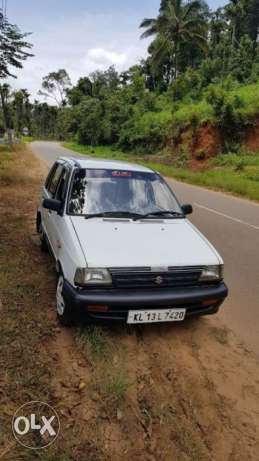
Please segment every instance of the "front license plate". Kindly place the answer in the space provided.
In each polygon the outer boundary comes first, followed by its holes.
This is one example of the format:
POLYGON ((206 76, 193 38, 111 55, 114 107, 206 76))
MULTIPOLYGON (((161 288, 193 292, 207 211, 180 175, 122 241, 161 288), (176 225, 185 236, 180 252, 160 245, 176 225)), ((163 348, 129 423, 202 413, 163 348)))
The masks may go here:
POLYGON ((128 315, 127 324, 142 324, 149 323, 172 322, 179 322, 184 320, 186 315, 186 309, 168 309, 164 310, 151 310, 143 311, 145 310, 137 311, 138 310, 133 311, 129 311, 128 315))

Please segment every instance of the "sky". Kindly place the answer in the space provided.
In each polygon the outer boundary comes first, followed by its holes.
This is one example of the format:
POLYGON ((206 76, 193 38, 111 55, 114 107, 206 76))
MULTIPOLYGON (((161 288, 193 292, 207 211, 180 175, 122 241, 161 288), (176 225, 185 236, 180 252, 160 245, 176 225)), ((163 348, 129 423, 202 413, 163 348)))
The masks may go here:
MULTIPOLYGON (((67 70, 74 85, 79 77, 82 77, 98 69, 102 70, 114 64, 118 71, 125 70, 147 55, 148 40, 140 40, 139 24, 144 17, 156 17, 161 0, 35 0, 7 0, 7 15, 10 22, 19 25, 22 31, 32 33, 28 40, 34 45, 32 51, 35 56, 27 60, 22 71, 16 71, 17 79, 8 80, 14 88, 27 88, 34 98, 40 99, 37 94, 41 86, 42 77, 53 71, 63 68, 67 70)), ((210 7, 214 9, 225 4, 227 0, 208 0, 210 7)))

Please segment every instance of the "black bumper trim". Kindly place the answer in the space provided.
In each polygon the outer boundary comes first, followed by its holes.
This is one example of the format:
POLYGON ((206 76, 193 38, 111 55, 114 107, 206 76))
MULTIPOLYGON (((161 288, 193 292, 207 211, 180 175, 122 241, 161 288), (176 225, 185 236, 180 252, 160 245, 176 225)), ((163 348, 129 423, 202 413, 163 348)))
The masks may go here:
MULTIPOLYGON (((92 312, 82 313, 80 317, 82 318, 86 316, 89 320, 98 321, 104 321, 102 322, 109 321, 126 321, 127 319, 128 311, 112 311, 107 313, 96 313, 92 312)), ((211 315, 216 314, 219 310, 219 308, 222 303, 222 301, 214 305, 207 307, 198 307, 190 309, 187 309, 186 315, 186 319, 196 316, 200 316, 211 315)))
POLYGON ((97 291, 78 290, 73 287, 66 281, 65 281, 63 294, 66 300, 75 311, 83 313, 89 317, 95 319, 104 319, 118 320, 126 318, 128 310, 137 309, 156 308, 183 307, 187 309, 187 315, 204 315, 217 312, 220 306, 228 295, 228 290, 224 282, 215 285, 183 288, 179 289, 143 290, 134 291, 130 290, 109 289, 95 290, 97 291), (109 310, 107 313, 92 313, 88 311, 88 305, 103 305, 108 306, 109 310), (212 305, 208 306, 202 305, 203 301, 213 300, 212 305))

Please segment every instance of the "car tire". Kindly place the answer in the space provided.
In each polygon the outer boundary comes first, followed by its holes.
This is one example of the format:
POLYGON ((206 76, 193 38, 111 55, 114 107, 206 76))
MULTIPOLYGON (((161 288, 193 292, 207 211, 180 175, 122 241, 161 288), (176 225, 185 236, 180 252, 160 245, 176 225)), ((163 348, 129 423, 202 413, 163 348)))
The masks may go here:
POLYGON ((59 321, 62 326, 72 326, 74 323, 74 319, 72 314, 72 310, 71 308, 65 299, 63 295, 64 279, 63 275, 61 273, 58 278, 57 284, 56 295, 56 301, 57 317, 59 321))
POLYGON ((47 239, 42 227, 42 225, 40 222, 39 227, 40 243, 40 247, 42 252, 47 253, 48 253, 49 250, 48 247, 47 239))

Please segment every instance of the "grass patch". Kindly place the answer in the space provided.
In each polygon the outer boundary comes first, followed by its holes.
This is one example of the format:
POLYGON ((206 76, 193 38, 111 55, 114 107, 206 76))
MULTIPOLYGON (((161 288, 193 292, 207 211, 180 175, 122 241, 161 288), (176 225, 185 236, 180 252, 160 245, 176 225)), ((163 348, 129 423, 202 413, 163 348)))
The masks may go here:
MULTIPOLYGON (((31 171, 38 166, 37 160, 34 156, 27 153, 25 149, 25 146, 22 142, 21 144, 15 145, 12 149, 1 146, 0 153, 0 172, 1 184, 4 186, 10 186, 15 185, 15 187, 24 186, 28 180, 28 171, 31 171)), ((33 178, 31 175, 30 179, 35 184, 39 183, 39 179, 35 174, 33 178)))
POLYGON ((0 391, 1 421, 0 458, 9 445, 12 452, 10 459, 33 459, 32 453, 25 456, 25 451, 19 446, 13 447, 13 439, 10 429, 11 420, 14 413, 21 405, 32 400, 39 400, 52 403, 50 380, 51 376, 51 364, 45 347, 41 347, 54 337, 54 321, 46 315, 46 310, 51 298, 51 288, 52 280, 49 261, 42 261, 43 256, 39 256, 39 248, 33 244, 31 238, 34 231, 32 224, 32 209, 34 214, 34 199, 38 194, 40 179, 39 172, 36 168, 35 158, 21 146, 15 146, 12 151, 8 150, 0 153, 0 193, 1 197, 0 218, 0 368, 0 391), (43 303, 39 309, 39 298, 43 303))
POLYGON ((125 398, 126 392, 129 386, 129 384, 126 373, 123 369, 117 369, 117 367, 114 371, 112 365, 107 368, 106 370, 105 378, 102 382, 100 389, 100 391, 103 396, 113 407, 117 407, 121 405, 125 398))
POLYGON ((37 138, 33 136, 22 136, 21 140, 23 140, 21 141, 25 143, 28 142, 26 143, 32 142, 37 140, 37 138))
POLYGON ((125 367, 125 351, 123 347, 118 348, 118 344, 116 332, 111 326, 109 330, 98 326, 79 327, 75 332, 75 337, 78 348, 86 355, 88 361, 92 364, 93 370, 92 391, 97 392, 105 410, 112 414, 116 415, 116 410, 123 404, 129 384, 125 367))
POLYGON ((108 336, 104 329, 100 327, 94 326, 95 327, 79 328, 77 330, 75 336, 78 346, 89 352, 93 361, 103 359, 106 355, 109 347, 108 342, 108 336))
POLYGON ((244 167, 248 167, 252 166, 259 167, 259 154, 249 153, 244 153, 240 152, 239 154, 237 153, 233 153, 223 154, 219 155, 213 160, 212 165, 219 166, 228 167, 232 167, 236 169, 240 168, 240 164, 244 167))
POLYGON ((190 400, 187 407, 183 412, 183 402, 171 400, 169 404, 166 400, 162 403, 158 402, 154 407, 151 414, 151 419, 157 419, 161 428, 175 444, 181 454, 181 458, 176 457, 177 460, 184 460, 207 461, 210 459, 207 448, 197 426, 195 423, 195 417, 191 418, 193 411, 190 400))
POLYGON ((92 147, 79 145, 75 143, 63 143, 65 147, 81 154, 108 159, 127 161, 139 163, 160 172, 164 176, 174 178, 184 182, 218 190, 225 191, 253 200, 259 201, 259 154, 227 154, 219 156, 211 162, 210 166, 207 170, 198 172, 185 168, 177 168, 174 166, 150 161, 147 156, 143 157, 131 154, 127 154, 121 151, 105 146, 92 147))
POLYGON ((81 154, 96 157, 104 158, 108 159, 123 160, 127 161, 130 157, 131 159, 133 157, 128 154, 127 154, 122 151, 109 146, 95 146, 97 147, 81 145, 76 143, 70 142, 64 142, 63 145, 66 149, 72 150, 81 154))
MULTIPOLYGON (((54 311, 55 287, 55 280, 52 262, 48 255, 41 254, 35 234, 35 211, 42 180, 40 164, 31 152, 22 146, 15 146, 13 151, 2 151, 0 157, 0 194, 1 198, 0 215, 0 380, 0 459, 6 461, 33 461, 37 459, 44 461, 67 461, 86 458, 90 461, 97 461, 110 459, 103 452, 101 443, 97 439, 99 428, 96 422, 90 422, 82 434, 81 422, 75 419, 72 428, 67 426, 72 417, 64 417, 61 410, 70 404, 60 393, 60 382, 55 382, 60 364, 56 360, 56 353, 53 354, 53 347, 58 341, 54 311), (56 442, 48 448, 36 451, 26 449, 17 444, 12 434, 11 423, 15 411, 22 405, 33 400, 40 400, 54 406, 58 411, 61 422, 61 432, 56 442)), ((100 353, 103 347, 99 345, 97 332, 91 339, 94 351, 100 353)))
POLYGON ((21 141, 24 143, 29 143, 35 141, 55 141, 58 139, 51 137, 53 136, 45 136, 41 135, 39 136, 21 136, 21 141))

